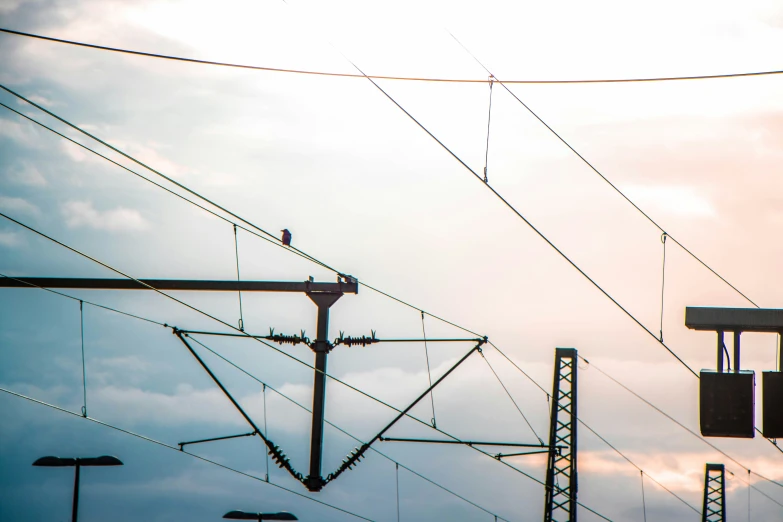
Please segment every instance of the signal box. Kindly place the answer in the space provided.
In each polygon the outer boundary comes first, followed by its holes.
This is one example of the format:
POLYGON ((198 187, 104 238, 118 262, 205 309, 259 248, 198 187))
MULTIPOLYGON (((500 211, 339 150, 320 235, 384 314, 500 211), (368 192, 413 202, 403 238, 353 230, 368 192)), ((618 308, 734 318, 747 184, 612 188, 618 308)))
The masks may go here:
POLYGON ((775 371, 764 371, 762 377, 762 388, 763 410, 762 416, 763 424, 763 435, 768 438, 783 438, 783 372, 775 371))
MULTIPOLYGON (((700 428, 702 436, 721 437, 753 438, 755 433, 755 404, 754 396, 755 376, 754 372, 745 370, 737 372, 719 372, 712 370, 701 370, 700 375, 700 428)), ((778 380, 776 384, 780 385, 783 381, 778 380)), ((777 391, 783 391, 782 385, 777 391)))

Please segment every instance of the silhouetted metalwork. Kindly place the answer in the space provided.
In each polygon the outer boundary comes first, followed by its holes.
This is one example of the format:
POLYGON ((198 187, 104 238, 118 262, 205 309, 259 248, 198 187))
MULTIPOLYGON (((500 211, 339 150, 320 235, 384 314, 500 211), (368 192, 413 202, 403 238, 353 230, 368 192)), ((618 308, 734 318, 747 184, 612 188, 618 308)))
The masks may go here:
POLYGON ((378 441, 387 442, 402 442, 423 443, 446 444, 457 444, 473 446, 500 446, 515 447, 538 448, 548 448, 547 446, 539 444, 521 443, 501 442, 479 441, 451 440, 440 440, 413 438, 401 438, 379 437, 378 441))
POLYGON ((256 435, 256 431, 247 433, 234 435, 218 437, 196 440, 193 441, 179 442, 180 451, 183 451, 184 446, 189 445, 215 441, 246 437, 256 435))
POLYGON ((124 464, 117 458, 112 456, 105 456, 85 458, 63 458, 51 456, 48 456, 37 459, 32 466, 45 467, 75 467, 74 484, 72 508, 72 522, 77 522, 78 514, 79 491, 80 479, 80 468, 83 466, 120 466, 124 464))
POLYGON ((769 438, 783 438, 783 416, 780 411, 783 410, 783 372, 777 371, 764 371, 762 374, 762 424, 763 436, 769 438))
POLYGON ((285 469, 299 481, 304 483, 304 476, 293 468, 288 457, 283 453, 281 449, 268 438, 259 428, 210 369, 199 356, 185 338, 187 334, 183 334, 180 330, 174 327, 173 332, 187 348, 193 356, 233 405, 237 411, 241 414, 249 425, 254 429, 254 433, 258 435, 267 447, 269 454, 277 464, 281 468, 285 469))
POLYGON ((381 439, 382 436, 414 407, 419 402, 425 397, 441 382, 447 377, 471 355, 475 352, 480 350, 484 342, 482 340, 468 352, 437 380, 421 394, 407 407, 403 410, 385 427, 369 441, 354 449, 343 461, 336 471, 327 476, 326 483, 335 479, 344 472, 351 469, 355 466, 372 444, 381 439))
POLYGON ((358 294, 358 282, 352 279, 345 281, 341 280, 337 282, 317 282, 309 281, 297 282, 275 281, 243 281, 207 280, 141 279, 137 281, 129 279, 91 278, 20 277, 15 278, 0 278, 0 287, 30 288, 30 285, 48 288, 95 289, 112 290, 149 290, 148 286, 158 290, 205 291, 292 292, 308 293, 313 292, 349 293, 358 294))
MULTIPOLYGON (((755 372, 741 369, 741 333, 746 332, 776 333, 780 336, 783 332, 783 309, 692 307, 686 307, 685 325, 692 330, 715 331, 717 335, 717 371, 702 370, 700 386, 700 426, 702 435, 709 436, 753 438, 757 430, 755 426, 755 372), (734 344, 733 357, 733 368, 730 360, 728 365, 729 373, 724 372, 724 354, 728 357, 729 353, 724 342, 724 332, 732 332, 734 344)), ((783 410, 780 406, 783 395, 783 374, 779 371, 764 371, 763 376, 763 429, 762 434, 769 439, 783 436, 783 410)), ((777 363, 779 370, 783 364, 783 353, 777 363)))
POLYGON ((241 520, 255 520, 259 521, 266 520, 288 520, 286 521, 299 520, 296 516, 288 512, 266 513, 253 513, 234 510, 227 513, 223 516, 224 519, 241 520))
POLYGON ((546 473, 544 522, 577 522, 577 392, 577 350, 573 348, 556 348, 549 436, 549 454, 546 473))
POLYGON ((705 476, 703 496, 703 501, 702 522, 726 522, 725 483, 725 470, 723 464, 717 464, 707 463, 705 469, 705 476))
MULTIPOLYGON (((321 471, 322 463, 327 363, 327 355, 338 344, 363 346, 383 341, 376 338, 374 330, 371 337, 345 337, 342 332, 333 345, 328 339, 329 309, 345 293, 358 293, 358 282, 352 276, 340 275, 336 283, 319 283, 312 280, 301 282, 257 281, 219 281, 146 279, 140 280, 120 279, 24 277, 16 278, 0 278, 0 287, 31 288, 37 287, 124 290, 150 290, 282 292, 301 292, 306 294, 317 307, 317 336, 312 342, 302 330, 300 336, 277 334, 271 328, 269 336, 252 336, 235 333, 201 332, 190 332, 171 327, 174 333, 253 429, 252 433, 180 443, 180 451, 184 445, 254 435, 258 435, 266 445, 268 453, 281 468, 285 469, 311 491, 317 492, 343 472, 353 467, 363 456, 366 450, 469 356, 487 342, 486 338, 473 340, 477 345, 471 350, 409 406, 405 409, 369 442, 356 449, 346 458, 338 469, 324 478, 321 471), (239 336, 268 340, 282 344, 306 344, 315 354, 312 418, 309 474, 305 476, 293 468, 288 457, 266 435, 247 414, 196 352, 186 339, 191 334, 239 336)), ((385 342, 414 342, 419 340, 398 339, 385 342)), ((467 341, 464 339, 444 339, 443 341, 467 341)))

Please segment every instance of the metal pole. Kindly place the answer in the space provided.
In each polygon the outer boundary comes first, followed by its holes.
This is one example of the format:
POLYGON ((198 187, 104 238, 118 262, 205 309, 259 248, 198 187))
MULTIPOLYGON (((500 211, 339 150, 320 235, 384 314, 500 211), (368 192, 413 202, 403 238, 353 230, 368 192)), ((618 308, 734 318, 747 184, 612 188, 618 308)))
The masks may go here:
POLYGON ((313 348, 315 352, 315 367, 313 396, 311 439, 309 476, 306 481, 306 485, 310 491, 318 491, 323 487, 324 483, 321 472, 325 407, 326 376, 327 368, 327 354, 331 347, 328 338, 329 308, 343 295, 340 293, 307 293, 318 309, 317 316, 317 333, 313 348))
POLYGON ((72 515, 72 522, 77 522, 78 506, 79 493, 80 473, 80 465, 78 459, 76 459, 75 469, 74 490, 73 494, 72 515))
POLYGON ((740 368, 740 339, 741 331, 734 331, 734 372, 739 374, 740 368))
POLYGON ((724 354, 723 350, 724 340, 724 331, 717 331, 717 372, 722 374, 724 367, 724 354))

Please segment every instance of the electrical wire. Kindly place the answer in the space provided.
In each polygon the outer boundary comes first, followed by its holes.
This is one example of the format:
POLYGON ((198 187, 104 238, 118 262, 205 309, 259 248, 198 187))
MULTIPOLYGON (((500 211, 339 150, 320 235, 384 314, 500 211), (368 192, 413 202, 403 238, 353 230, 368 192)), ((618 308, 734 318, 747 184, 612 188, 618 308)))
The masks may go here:
POLYGON ((481 68, 482 68, 490 75, 515 99, 536 119, 581 160, 586 165, 661 232, 669 237, 679 246, 694 259, 704 266, 722 281, 758 309, 758 305, 746 295, 733 285, 716 271, 664 230, 661 226, 646 213, 591 163, 526 104, 502 81, 497 78, 465 45, 450 32, 449 34, 466 53, 472 57, 481 68))
MULTIPOLYGON (((488 183, 484 182, 480 175, 469 166, 455 153, 450 149, 431 132, 369 76, 364 76, 385 96, 457 161, 489 190, 519 218, 532 230, 596 288, 663 347, 679 362, 695 376, 699 377, 697 373, 638 319, 624 307, 601 286, 594 280, 537 228, 514 206, 503 196, 488 183)), ((362 70, 346 57, 349 62, 360 72, 364 74, 362 70)))
POLYGON ((83 301, 79 300, 80 320, 80 326, 81 348, 81 353, 83 376, 83 399, 82 414, 85 418, 87 415, 87 402, 86 379, 86 369, 84 347, 84 316, 83 301))
MULTIPOLYGON (((343 276, 344 274, 300 250, 293 246, 285 247, 280 240, 265 230, 242 218, 237 218, 242 222, 247 223, 250 228, 241 225, 205 207, 113 160, 22 113, 0 102, 1 106, 34 123, 50 131, 64 139, 98 156, 177 197, 216 217, 276 246, 314 263, 339 275, 343 276)), ((483 336, 465 327, 425 310, 362 281, 361 284, 366 288, 408 307, 421 312, 437 320, 478 337, 483 336)), ((85 134, 108 147, 117 150, 73 124, 49 111, 27 98, 0 85, 4 89, 20 99, 46 113, 77 131, 85 134)), ((167 180, 171 179, 131 157, 126 153, 119 151, 119 153, 167 180)), ((210 200, 191 190, 185 189, 207 203, 213 204, 210 200)), ((232 213, 228 213, 233 216, 239 217, 232 213)))
POLYGON ((84 417, 79 413, 6 389, 0 387, 0 391, 19 398, 65 413, 78 417, 97 424, 163 447, 174 451, 180 454, 184 454, 210 464, 269 485, 288 492, 297 496, 363 520, 372 521, 371 519, 298 492, 287 488, 281 485, 266 481, 262 478, 239 470, 195 454, 181 450, 177 447, 99 420, 92 417, 84 417))
MULTIPOLYGON (((432 388, 432 384, 430 364, 428 353, 427 339, 425 327, 424 317, 424 313, 422 310, 421 314, 422 330, 424 342, 425 353, 428 378, 430 388, 432 388)), ((434 390, 431 389, 429 394, 431 399, 432 417, 432 422, 433 427, 437 427, 434 400, 434 390)))
MULTIPOLYGON (((641 468, 620 451, 606 439, 595 431, 583 421, 581 419, 577 419, 579 423, 587 429, 619 455, 640 472, 643 472, 642 468, 641 468)), ((648 473, 644 472, 647 476, 647 477, 664 490, 676 498, 695 512, 700 514, 701 512, 681 497, 669 489, 658 481, 648 473)))
MULTIPOLYGON (((589 364, 594 369, 654 410, 656 411, 681 428, 689 433, 743 469, 749 469, 748 467, 710 442, 663 410, 655 405, 603 370, 580 355, 576 355, 581 359, 589 364)), ((775 481, 755 472, 752 472, 757 476, 762 479, 783 488, 783 484, 775 481)))
MULTIPOLYGON (((51 42, 125 54, 204 65, 264 71, 347 78, 365 78, 358 74, 276 68, 197 59, 121 48, 111 47, 57 38, 3 28, 0 28, 0 32, 8 34, 27 37, 51 42)), ((547 80, 513 80, 504 82, 510 84, 581 84, 604 83, 628 83, 718 79, 761 76, 783 74, 783 70, 706 75, 605 79, 547 80)), ((371 75, 372 79, 449 83, 490 83, 492 80, 474 79, 388 76, 384 75, 371 75)))
POLYGON ((540 442, 541 446, 545 446, 545 444, 541 437, 538 434, 522 411, 518 404, 511 394, 508 389, 483 353, 484 352, 480 352, 482 358, 486 363, 489 368, 521 416, 534 435, 540 442))

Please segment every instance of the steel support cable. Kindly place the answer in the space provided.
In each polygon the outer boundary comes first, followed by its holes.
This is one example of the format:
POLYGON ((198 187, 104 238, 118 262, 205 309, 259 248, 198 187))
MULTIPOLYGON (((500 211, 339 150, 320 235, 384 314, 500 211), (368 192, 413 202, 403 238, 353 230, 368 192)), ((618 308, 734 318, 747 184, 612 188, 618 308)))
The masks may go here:
POLYGON ((448 33, 457 43, 461 47, 476 61, 476 63, 490 75, 515 99, 536 119, 543 125, 560 141, 569 149, 586 165, 661 232, 669 237, 679 246, 695 260, 699 262, 722 281, 735 291, 754 306, 758 308, 757 304, 697 256, 664 230, 661 226, 646 213, 602 173, 526 104, 502 81, 498 79, 492 73, 465 45, 450 32, 448 33))
MULTIPOLYGON (((635 468, 639 471, 643 472, 642 468, 641 468, 620 451, 606 439, 600 435, 591 428, 583 421, 581 419, 577 419, 579 423, 587 429, 635 468)), ((695 512, 700 514, 700 511, 675 493, 659 482, 648 473, 645 472, 646 476, 656 484, 695 512)))
MULTIPOLYGON (((346 78, 365 78, 358 74, 276 68, 197 59, 121 48, 111 47, 63 39, 3 28, 0 28, 0 32, 52 42, 106 51, 159 59, 163 59, 203 65, 208 65, 253 70, 346 78)), ((772 70, 755 72, 684 76, 635 78, 605 79, 547 80, 519 80, 505 81, 510 84, 579 84, 602 83, 630 83, 715 79, 759 76, 783 74, 783 70, 772 70)), ((474 79, 419 77, 405 77, 372 75, 371 78, 378 79, 428 82, 451 83, 488 83, 490 80, 474 79)))
POLYGON ((400 503, 399 480, 399 464, 395 464, 395 468, 396 490, 396 506, 397 522, 400 522, 400 503))
MULTIPOLYGON (((0 102, 1 106, 34 123, 50 131, 64 139, 100 157, 142 179, 197 207, 202 210, 255 236, 327 269, 339 275, 344 275, 339 271, 316 259, 293 246, 284 247, 281 241, 259 227, 242 218, 238 219, 266 235, 259 234, 259 233, 233 221, 201 205, 115 161, 22 113, 0 102)), ((422 312, 431 317, 451 326, 480 337, 483 336, 467 328, 418 307, 362 281, 363 286, 377 293, 415 310, 422 312)), ((54 114, 17 93, 11 93, 18 98, 43 111, 74 129, 84 133, 80 128, 54 114)), ((187 189, 201 199, 212 204, 211 201, 187 189)), ((168 179, 156 171, 145 166, 150 171, 168 179)), ((103 141, 93 137, 98 142, 106 145, 103 141)), ((144 165, 134 159, 137 164, 144 165)), ((0 84, 0 88, 5 88, 0 84)))
POLYGON ((83 301, 79 300, 80 320, 80 326, 81 348, 82 369, 83 377, 83 400, 82 413, 83 417, 87 417, 87 402, 86 379, 86 370, 84 346, 84 316, 83 301))
POLYGON ((481 351, 482 358, 486 363, 489 368, 517 410, 524 420, 527 425, 533 433, 535 437, 539 440, 541 446, 545 446, 544 442, 538 434, 522 411, 515 399, 513 397, 508 389, 492 366, 484 354, 481 351))
MULTIPOLYGON (((577 356, 587 363, 593 368, 610 380, 641 401, 648 406, 656 411, 681 428, 706 444, 711 448, 743 469, 749 469, 746 465, 740 462, 694 431, 634 391, 598 367, 588 361, 583 357, 579 355, 577 356)), ((768 478, 755 472, 753 472, 757 477, 783 488, 783 484, 768 478)))
POLYGON ((664 304, 665 277, 666 255, 666 246, 667 232, 662 232, 661 239, 663 250, 661 289, 661 295, 660 318, 660 328, 659 332, 660 336, 660 341, 663 342, 663 326, 664 304))
POLYGON ((489 78, 489 96, 488 113, 487 126, 486 141, 485 154, 484 177, 484 182, 488 182, 488 155, 490 139, 490 130, 491 116, 492 102, 493 82, 493 78, 491 75, 489 78))
MULTIPOLYGON (((234 223, 233 228, 235 247, 236 270, 237 274, 237 282, 241 281, 240 272, 239 261, 238 246, 237 225, 234 223)), ((238 290, 239 314, 240 312, 239 327, 240 330, 244 331, 244 325, 242 303, 242 299, 241 290, 238 290)))
POLYGON ((646 504, 644 486, 644 473, 641 469, 640 472, 641 484, 641 488, 643 507, 643 516, 644 522, 648 521, 647 520, 646 513, 646 504))
POLYGON ((92 417, 82 417, 79 413, 3 388, 0 387, 0 391, 13 396, 74 416, 140 439, 174 451, 180 454, 184 454, 204 462, 217 466, 221 468, 272 486, 290 493, 297 496, 363 520, 372 521, 371 519, 325 502, 301 493, 287 488, 281 485, 265 481, 263 478, 250 474, 190 452, 182 451, 177 447, 120 427, 104 422, 92 417))
MULTIPOLYGON (((425 353, 427 370, 428 374, 428 380, 430 388, 432 388, 432 384, 430 364, 429 360, 428 351, 427 341, 424 318, 424 313, 422 310, 421 315, 422 328, 424 343, 425 353)), ((430 394, 432 411, 432 418, 431 423, 433 427, 437 426, 436 422, 436 418, 434 402, 434 390, 431 390, 430 394)))
MULTIPOLYGON (((311 409, 273 387, 222 355, 211 348, 191 335, 189 338, 217 357, 255 381, 274 392, 291 403, 297 406, 308 413, 312 413, 311 409)), ((370 446, 370 450, 400 467, 433 485, 488 514, 498 517, 498 515, 466 498, 438 483, 405 465, 393 459, 373 446, 370 446)), ((360 444, 366 444, 363 440, 350 433, 344 429, 325 418, 324 422, 341 433, 347 436, 360 444)), ((500 518, 502 521, 507 519, 500 518)))
MULTIPOLYGON (((625 308, 601 286, 586 273, 545 235, 537 228, 515 207, 488 183, 484 182, 482 178, 456 154, 441 141, 371 78, 365 75, 368 80, 385 96, 434 140, 477 179, 530 228, 586 279, 639 326, 666 349, 670 354, 695 376, 699 375, 638 319, 625 308)), ((346 58, 356 69, 364 74, 361 69, 346 57, 346 58)))

